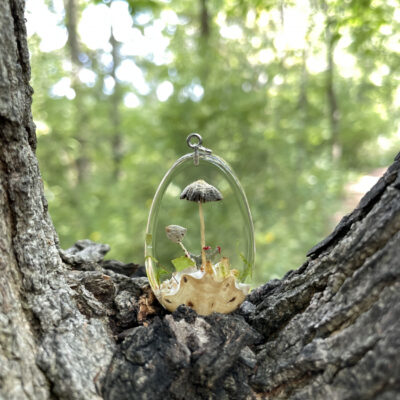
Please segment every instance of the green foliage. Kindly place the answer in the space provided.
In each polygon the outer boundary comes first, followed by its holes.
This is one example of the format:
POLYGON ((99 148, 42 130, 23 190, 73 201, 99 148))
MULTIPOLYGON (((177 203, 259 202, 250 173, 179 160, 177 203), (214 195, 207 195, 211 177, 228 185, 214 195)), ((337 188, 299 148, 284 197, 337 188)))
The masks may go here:
POLYGON ((249 277, 251 278, 252 276, 252 272, 253 266, 246 258, 242 252, 240 254, 240 258, 241 258, 245 267, 242 273, 240 274, 239 279, 239 280, 243 282, 249 277))
MULTIPOLYGON (((165 269, 159 267, 156 271, 156 278, 158 285, 161 283, 161 282, 170 277, 171 273, 165 269)), ((154 285, 154 282, 153 285, 153 286, 156 286, 158 286, 156 285, 154 285)))
POLYGON ((194 261, 189 258, 185 256, 181 256, 172 260, 171 261, 174 266, 176 271, 178 272, 190 267, 194 267, 195 265, 194 261))
MULTIPOLYGON (((48 53, 40 51, 40 37, 32 35, 30 41, 33 86, 35 91, 33 109, 38 135, 38 154, 50 211, 64 248, 83 238, 109 243, 112 249, 110 257, 128 261, 142 262, 147 217, 153 195, 164 173, 177 158, 188 151, 185 141, 187 134, 196 130, 203 136, 204 144, 230 163, 242 182, 252 210, 256 234, 257 255, 254 279, 259 283, 298 267, 304 259, 305 252, 332 229, 334 213, 339 209, 344 185, 351 176, 389 163, 396 152, 400 96, 397 83, 400 79, 398 38, 400 8, 385 0, 311 2, 303 15, 295 12, 304 2, 220 1, 206 1, 210 34, 201 33, 201 2, 172 0, 168 2, 148 1, 128 1, 133 27, 145 34, 147 28, 155 28, 169 11, 177 14, 176 22, 163 22, 162 34, 168 41, 168 61, 158 62, 150 55, 134 55, 122 47, 133 40, 119 38, 115 46, 119 59, 110 60, 112 47, 93 50, 80 41, 80 65, 73 65, 67 48, 48 53), (122 81, 113 71, 113 62, 120 63, 132 60, 141 70, 149 88, 147 93, 138 90, 134 82, 122 81), (289 25, 293 14, 306 25, 305 42, 300 46, 285 41, 284 33, 296 28, 289 25), (328 98, 332 89, 337 103, 338 138, 333 135, 328 98), (334 51, 333 87, 329 88, 327 58, 328 40, 334 51), (158 101, 157 90, 164 81, 172 83, 174 91, 166 101, 158 101), (69 79, 73 96, 57 95, 53 88, 63 79, 69 79), (128 94, 135 94, 141 103, 132 109, 123 100, 128 94), (94 83, 85 82, 77 72, 83 69, 94 72, 94 83), (111 77, 115 84, 114 89, 107 89, 105 83, 111 77), (334 148, 340 148, 340 157, 333 157, 334 148), (143 15, 149 16, 146 22, 140 20, 143 15)), ((82 11, 93 4, 83 3, 82 11)))

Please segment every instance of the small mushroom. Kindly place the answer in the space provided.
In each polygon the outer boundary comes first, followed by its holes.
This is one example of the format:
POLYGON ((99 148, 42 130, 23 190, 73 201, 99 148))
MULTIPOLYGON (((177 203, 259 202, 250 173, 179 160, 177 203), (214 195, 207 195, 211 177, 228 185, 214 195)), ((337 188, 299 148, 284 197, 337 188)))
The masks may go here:
POLYGON ((177 225, 170 225, 165 228, 165 229, 167 237, 173 242, 179 244, 185 253, 185 254, 188 258, 192 259, 190 254, 185 247, 182 242, 183 239, 187 231, 187 229, 181 226, 177 225))
POLYGON ((203 211, 202 207, 202 203, 214 201, 219 201, 223 199, 223 197, 219 190, 213 186, 209 184, 203 180, 198 180, 185 187, 180 196, 180 199, 185 199, 189 201, 197 202, 199 205, 200 229, 201 237, 202 261, 202 268, 204 268, 206 264, 206 257, 204 248, 206 247, 205 242, 205 227, 203 211))
POLYGON ((186 199, 190 201, 199 202, 206 203, 204 202, 218 201, 223 199, 223 197, 219 190, 213 186, 209 184, 203 180, 198 180, 185 187, 180 196, 180 199, 186 199))
POLYGON ((177 225, 170 225, 165 228, 167 237, 174 243, 178 243, 182 241, 187 231, 187 229, 181 226, 177 225))

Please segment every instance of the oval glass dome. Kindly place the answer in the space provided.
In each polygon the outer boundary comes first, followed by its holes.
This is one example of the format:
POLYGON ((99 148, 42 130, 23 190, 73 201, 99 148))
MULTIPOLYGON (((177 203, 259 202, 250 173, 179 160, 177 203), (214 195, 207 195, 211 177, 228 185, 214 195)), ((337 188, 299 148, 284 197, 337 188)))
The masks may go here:
POLYGON ((213 312, 229 313, 240 305, 250 289, 250 283, 254 266, 255 248, 253 225, 247 199, 237 178, 226 162, 202 147, 201 142, 197 145, 191 145, 196 151, 179 158, 162 179, 154 197, 147 224, 145 246, 145 262, 147 275, 151 286, 161 305, 173 312, 181 303, 196 309, 198 314, 207 315, 213 312))

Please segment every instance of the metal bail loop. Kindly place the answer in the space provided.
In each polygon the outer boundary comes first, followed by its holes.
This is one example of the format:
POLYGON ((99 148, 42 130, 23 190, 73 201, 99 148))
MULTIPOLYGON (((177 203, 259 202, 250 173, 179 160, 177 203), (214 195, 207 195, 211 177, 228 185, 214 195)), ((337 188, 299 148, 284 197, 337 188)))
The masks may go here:
POLYGON ((193 157, 194 159, 194 163, 196 166, 199 165, 199 153, 200 151, 207 154, 211 154, 212 152, 211 150, 202 146, 202 136, 197 133, 192 133, 188 135, 187 140, 187 144, 190 148, 194 149, 193 157), (192 138, 197 139, 197 143, 192 140, 192 138))

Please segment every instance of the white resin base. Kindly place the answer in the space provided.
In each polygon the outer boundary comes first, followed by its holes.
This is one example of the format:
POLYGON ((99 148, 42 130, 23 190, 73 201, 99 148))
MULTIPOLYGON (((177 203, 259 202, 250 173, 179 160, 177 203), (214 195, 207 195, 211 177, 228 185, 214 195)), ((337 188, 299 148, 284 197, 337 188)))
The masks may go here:
POLYGON ((235 277, 231 275, 223 279, 217 279, 213 273, 197 270, 191 268, 180 273, 162 283, 157 294, 159 301, 170 311, 174 311, 179 305, 184 304, 191 307, 200 315, 208 315, 213 312, 226 313, 234 311, 243 301, 249 290, 250 286, 245 284, 238 284, 235 277))

